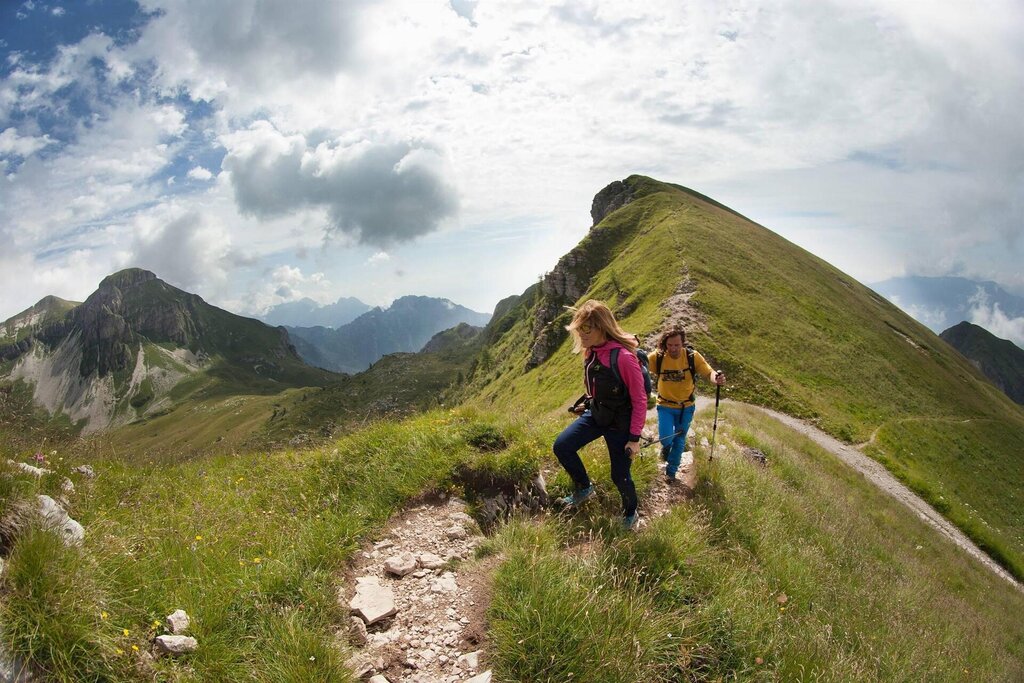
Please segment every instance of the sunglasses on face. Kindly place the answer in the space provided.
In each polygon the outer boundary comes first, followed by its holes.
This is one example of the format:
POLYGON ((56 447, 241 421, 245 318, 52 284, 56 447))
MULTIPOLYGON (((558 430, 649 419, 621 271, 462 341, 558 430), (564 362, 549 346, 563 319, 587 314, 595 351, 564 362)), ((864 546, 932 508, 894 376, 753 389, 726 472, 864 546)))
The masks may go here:
POLYGON ((588 322, 580 325, 577 329, 584 334, 590 334, 594 328, 593 324, 588 322))

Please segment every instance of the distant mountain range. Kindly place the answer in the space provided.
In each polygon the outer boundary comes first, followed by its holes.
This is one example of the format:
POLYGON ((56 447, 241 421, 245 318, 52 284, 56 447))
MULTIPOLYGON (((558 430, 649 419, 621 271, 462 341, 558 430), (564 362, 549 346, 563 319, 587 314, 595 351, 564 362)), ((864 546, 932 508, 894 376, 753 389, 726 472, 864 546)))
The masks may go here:
MULTIPOLYGON (((889 279, 869 285, 873 289, 887 298, 907 313, 938 334, 962 321, 977 323, 990 319, 993 310, 996 306, 1006 319, 1024 318, 1024 298, 1008 293, 994 282, 973 280, 957 277, 933 277, 909 276, 889 279)), ((985 326, 998 336, 1011 336, 989 326, 985 326)))
POLYGON ((966 322, 962 322, 943 332, 940 336, 969 360, 999 388, 1018 404, 1024 405, 1024 351, 1008 340, 1000 339, 979 326, 966 322))
POLYGON ((88 432, 159 413, 185 397, 212 393, 247 394, 276 393, 287 387, 323 386, 336 376, 303 363, 283 329, 270 327, 257 320, 239 316, 207 304, 202 298, 169 285, 148 271, 131 268, 106 277, 82 305, 49 296, 3 323, 4 336, 0 338, 0 379, 26 381, 32 388, 34 401, 52 414, 63 413, 88 432))
POLYGON ((352 321, 362 314, 372 310, 371 306, 353 297, 341 297, 334 304, 322 305, 308 298, 304 298, 298 301, 283 303, 272 307, 258 318, 272 326, 337 328, 352 321))
POLYGON ((337 329, 320 326, 314 327, 286 327, 300 356, 308 363, 317 367, 339 372, 356 373, 364 370, 385 355, 397 352, 417 352, 437 333, 463 323, 476 327, 486 325, 491 318, 489 314, 476 312, 445 299, 420 296, 406 296, 395 300, 387 309, 376 307, 337 329))

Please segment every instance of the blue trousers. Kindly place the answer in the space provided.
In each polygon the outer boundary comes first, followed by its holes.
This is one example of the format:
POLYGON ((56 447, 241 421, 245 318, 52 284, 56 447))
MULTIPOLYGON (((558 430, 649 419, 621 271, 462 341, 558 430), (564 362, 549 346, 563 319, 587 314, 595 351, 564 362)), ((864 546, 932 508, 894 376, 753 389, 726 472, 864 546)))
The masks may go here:
POLYGON ((694 405, 683 408, 674 408, 658 405, 657 409, 659 436, 663 448, 667 455, 666 475, 674 477, 680 465, 682 453, 684 452, 686 436, 693 418, 695 410, 694 405))
POLYGON ((559 434, 553 445, 553 452, 578 489, 590 486, 590 479, 578 452, 581 448, 599 438, 603 437, 609 452, 611 468, 611 477, 622 498, 623 514, 628 516, 636 513, 638 502, 635 485, 631 477, 631 460, 625 448, 630 436, 627 432, 598 426, 590 412, 586 411, 559 434))

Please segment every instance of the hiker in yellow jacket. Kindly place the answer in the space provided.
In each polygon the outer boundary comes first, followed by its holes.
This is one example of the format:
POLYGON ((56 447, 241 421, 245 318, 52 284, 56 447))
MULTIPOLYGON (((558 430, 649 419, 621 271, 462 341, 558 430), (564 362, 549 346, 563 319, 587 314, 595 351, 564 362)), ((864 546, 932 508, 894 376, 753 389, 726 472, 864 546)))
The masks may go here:
POLYGON ((695 410, 695 373, 719 385, 724 385, 726 380, 724 372, 714 370, 700 353, 685 345, 685 332, 680 328, 673 328, 662 334, 656 351, 648 354, 650 371, 656 383, 659 438, 662 444, 662 459, 666 461, 666 476, 669 481, 674 481, 685 449, 685 441, 695 410))

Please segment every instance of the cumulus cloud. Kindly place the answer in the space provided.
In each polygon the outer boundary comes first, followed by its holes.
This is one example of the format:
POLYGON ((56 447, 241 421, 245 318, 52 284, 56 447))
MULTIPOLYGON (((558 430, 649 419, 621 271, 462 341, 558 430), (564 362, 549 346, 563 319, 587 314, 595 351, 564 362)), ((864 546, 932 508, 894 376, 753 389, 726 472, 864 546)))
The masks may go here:
POLYGON ((367 259, 368 264, 375 265, 386 262, 390 260, 390 256, 387 252, 381 251, 376 252, 367 259))
POLYGON ((364 140, 354 142, 338 139, 311 145, 302 134, 285 135, 267 121, 259 121, 247 129, 221 137, 227 153, 221 167, 228 172, 240 212, 266 219, 309 208, 326 210, 330 233, 348 237, 359 243, 384 248, 394 244, 409 241, 438 229, 443 221, 455 215, 458 207, 458 194, 447 176, 443 155, 429 144, 409 142, 375 143, 364 140))
POLYGON ((196 180, 205 181, 209 180, 213 177, 213 173, 204 167, 199 166, 191 169, 187 172, 187 177, 196 180))
POLYGON ((224 280, 232 263, 233 255, 229 236, 222 230, 207 223, 199 212, 186 211, 164 223, 156 223, 160 219, 152 216, 138 217, 132 230, 134 236, 129 252, 121 256, 122 266, 136 266, 152 271, 160 278, 182 289, 193 291, 209 288, 224 280))

